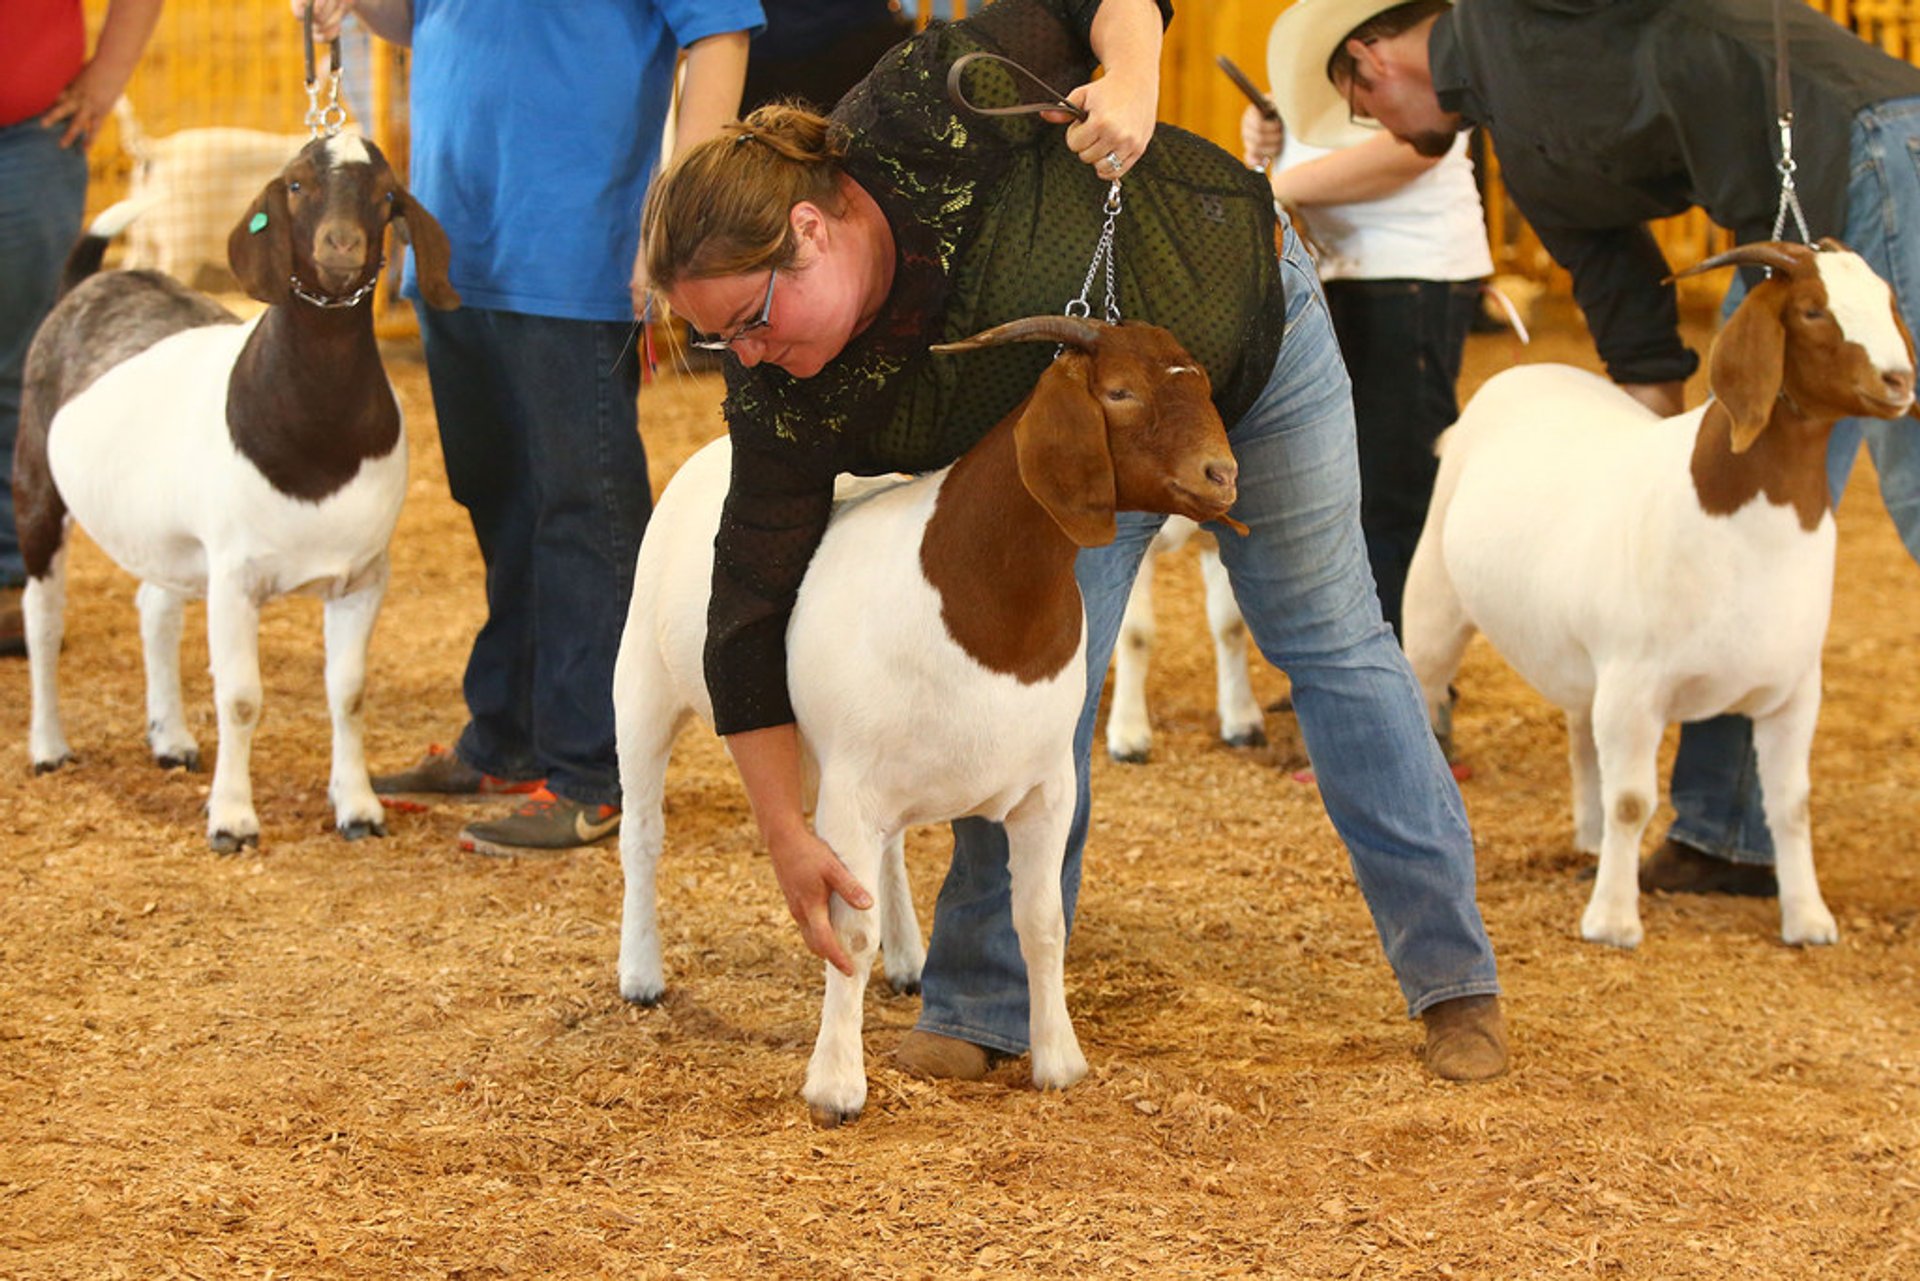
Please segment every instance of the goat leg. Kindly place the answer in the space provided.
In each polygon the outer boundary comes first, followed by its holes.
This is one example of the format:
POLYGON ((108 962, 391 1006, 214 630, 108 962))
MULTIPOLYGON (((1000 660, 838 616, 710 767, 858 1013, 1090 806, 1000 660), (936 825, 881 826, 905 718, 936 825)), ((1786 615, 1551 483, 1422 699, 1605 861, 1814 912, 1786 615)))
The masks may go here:
POLYGON ((136 597, 140 620, 146 681, 147 741, 156 764, 163 769, 199 770, 200 749, 186 722, 181 688, 179 658, 185 600, 181 594, 155 584, 142 582, 136 597))
POLYGON ((259 843, 259 825, 253 802, 250 774, 251 745, 261 714, 262 689, 258 660, 259 606, 244 585, 242 572, 210 566, 207 606, 207 629, 219 730, 217 756, 208 805, 208 840, 217 853, 234 853, 259 843))
POLYGON ((1755 718, 1753 741, 1759 769, 1763 803, 1775 850, 1781 921, 1781 937, 1786 943, 1798 945, 1832 944, 1837 941, 1837 924, 1823 900, 1815 874, 1811 844, 1809 760, 1820 701, 1820 665, 1816 662, 1784 707, 1770 716, 1755 718))
POLYGON ((328 794, 334 808, 336 830, 347 840, 386 835, 383 806, 372 791, 364 749, 363 705, 368 647, 388 579, 388 562, 384 551, 346 593, 329 598, 324 605, 325 680, 332 726, 332 760, 328 794))
POLYGON ((1075 778, 1070 754, 1053 776, 1012 811, 1006 820, 1013 921, 1027 969, 1030 1007, 1029 1042, 1033 1082, 1040 1089, 1065 1089, 1086 1076, 1087 1064, 1072 1026, 1064 995, 1064 960, 1067 934, 1061 885, 1062 865, 1075 802, 1075 778))

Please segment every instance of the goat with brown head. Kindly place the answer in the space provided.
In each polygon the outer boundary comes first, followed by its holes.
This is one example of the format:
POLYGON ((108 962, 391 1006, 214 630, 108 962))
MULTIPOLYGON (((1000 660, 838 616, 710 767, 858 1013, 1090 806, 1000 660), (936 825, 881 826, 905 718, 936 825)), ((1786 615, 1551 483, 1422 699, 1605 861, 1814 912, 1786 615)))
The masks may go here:
POLYGON ((1914 346, 1887 284, 1861 259, 1836 240, 1825 239, 1817 250, 1789 242, 1755 242, 1714 256, 1677 275, 1682 278, 1729 265, 1761 265, 1771 274, 1755 286, 1716 339, 1709 360, 1710 390, 1729 415, 1731 449, 1746 452, 1772 418, 1776 404, 1786 403, 1805 417, 1830 421, 1852 416, 1894 417, 1912 410, 1914 401, 1914 346), (1797 358, 1786 360, 1790 345, 1797 358))
POLYGON ((1018 411, 1014 428, 1022 482, 1078 546, 1099 546, 1114 539, 1116 510, 1143 510, 1188 516, 1197 521, 1224 520, 1236 496, 1237 469, 1204 372, 1166 329, 1144 324, 1109 325, 1064 315, 1021 318, 931 350, 956 354, 1010 342, 1050 341, 1064 346, 1018 411))
POLYGON ((270 305, 287 303, 297 296, 319 307, 352 306, 367 295, 384 264, 384 233, 389 222, 402 242, 411 244, 416 254, 422 293, 428 304, 443 310, 459 307, 459 296, 448 281, 449 241, 437 222, 400 183, 377 146, 358 135, 342 134, 310 141, 255 199, 228 237, 229 263, 249 295, 270 305))

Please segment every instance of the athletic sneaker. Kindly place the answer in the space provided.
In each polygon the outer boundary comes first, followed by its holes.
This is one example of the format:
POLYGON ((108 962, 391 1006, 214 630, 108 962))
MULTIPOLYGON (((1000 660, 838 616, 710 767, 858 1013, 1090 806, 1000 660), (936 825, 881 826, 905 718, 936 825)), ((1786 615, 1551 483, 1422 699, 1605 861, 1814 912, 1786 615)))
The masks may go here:
POLYGON ((414 794, 461 795, 516 795, 533 793, 545 787, 545 778, 520 781, 509 780, 486 774, 463 761, 453 751, 442 745, 432 744, 419 762, 411 768, 397 773, 374 776, 371 781, 373 791, 380 795, 414 794))
POLYGON ((558 796, 541 785, 517 811, 503 818, 471 824, 461 831, 458 839, 463 850, 493 857, 511 857, 524 851, 570 849, 592 844, 616 832, 622 813, 612 805, 588 805, 558 796))

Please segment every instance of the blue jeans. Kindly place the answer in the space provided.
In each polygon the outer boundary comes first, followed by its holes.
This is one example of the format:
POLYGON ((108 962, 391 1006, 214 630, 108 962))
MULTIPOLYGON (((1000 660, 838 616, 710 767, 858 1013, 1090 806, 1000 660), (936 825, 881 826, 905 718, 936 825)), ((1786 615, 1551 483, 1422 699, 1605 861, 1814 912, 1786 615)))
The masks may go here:
POLYGON ((11 487, 11 469, 21 398, 24 363, 32 338, 55 301, 62 264, 81 231, 87 180, 85 148, 60 148, 60 129, 45 129, 34 119, 0 128, 0 587, 20 586, 26 577, 17 537, 11 487))
MULTIPOLYGON (((1852 125, 1846 243, 1892 284, 1909 331, 1920 333, 1920 97, 1879 104, 1862 111, 1852 125)), ((1683 726, 1669 791, 1677 815, 1668 835, 1676 841, 1733 862, 1772 864, 1773 846, 1764 815, 1750 719, 1730 714, 1683 726)), ((1832 431, 1828 456, 1830 496, 1837 507, 1864 438, 1879 474, 1882 499, 1909 554, 1920 562, 1920 429, 1909 421, 1857 418, 1840 421, 1832 431)), ((1729 317, 1746 291, 1737 275, 1722 309, 1729 317)))
MULTIPOLYGON (((1251 528, 1247 538, 1219 529, 1222 558, 1253 636, 1264 655, 1291 675, 1296 711, 1329 816, 1343 840, 1411 1014, 1444 1000, 1499 991, 1494 957, 1475 900, 1474 849, 1461 798, 1429 728, 1418 686, 1379 609, 1359 521, 1359 481, 1350 390, 1315 271, 1289 228, 1283 253, 1288 317, 1281 353, 1261 398, 1229 434, 1239 466, 1240 491, 1232 514, 1251 528)), ((956 822, 953 862, 940 893, 924 975, 920 1028, 1017 1054, 1028 1044, 1026 975, 1011 922, 1006 840, 1000 825, 970 818, 956 822)), ((1087 830, 1090 749, 1104 677, 1136 570, 1163 516, 1126 512, 1113 545, 1081 552, 1076 570, 1088 617, 1088 690, 1074 742, 1079 797, 1063 870, 1064 901, 1071 924, 1087 830)))
POLYGON ((637 425, 638 364, 629 341, 631 324, 549 318, 474 307, 441 313, 416 303, 451 494, 469 513, 486 568, 487 618, 473 644, 462 685, 470 719, 455 747, 460 760, 511 781, 545 777, 554 793, 585 804, 620 803, 612 704, 612 672, 628 605, 637 550, 651 507, 650 479, 637 425))

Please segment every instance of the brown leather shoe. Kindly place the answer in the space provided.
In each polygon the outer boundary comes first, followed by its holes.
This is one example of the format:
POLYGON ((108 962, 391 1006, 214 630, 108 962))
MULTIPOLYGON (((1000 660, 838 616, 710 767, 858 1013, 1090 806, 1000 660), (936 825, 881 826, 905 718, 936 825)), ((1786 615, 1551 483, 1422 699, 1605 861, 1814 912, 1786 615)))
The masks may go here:
POLYGON ((1639 886, 1642 892, 1662 891, 1685 894, 1714 894, 1767 898, 1778 897, 1778 885, 1774 867, 1766 864, 1740 863, 1716 857, 1669 838, 1639 868, 1639 886))
POLYGON ((961 1039, 915 1029, 904 1036, 894 1053, 896 1064, 905 1071, 927 1078, 978 1081, 985 1077, 997 1061, 1007 1056, 961 1039))
POLYGON ((24 590, 17 587, 0 588, 0 657, 24 657, 26 653, 24 622, 21 605, 24 590))
POLYGON ((1447 1080, 1473 1082, 1495 1079, 1508 1071, 1509 1061, 1506 1032, 1498 996, 1483 995, 1452 999, 1433 1005, 1420 1014, 1428 1035, 1422 1050, 1422 1060, 1433 1074, 1447 1080))

